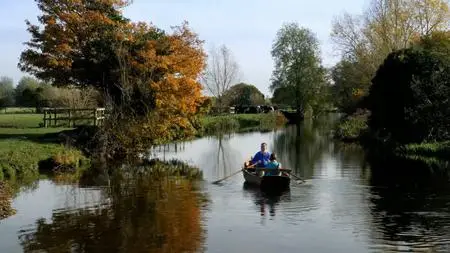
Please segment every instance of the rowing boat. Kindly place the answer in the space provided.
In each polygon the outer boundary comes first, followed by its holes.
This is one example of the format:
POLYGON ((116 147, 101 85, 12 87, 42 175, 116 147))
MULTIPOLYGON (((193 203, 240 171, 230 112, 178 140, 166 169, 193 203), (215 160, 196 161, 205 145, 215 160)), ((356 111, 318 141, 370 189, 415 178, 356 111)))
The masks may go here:
POLYGON ((290 184, 290 180, 289 171, 291 170, 279 169, 272 169, 260 168, 244 167, 242 171, 243 171, 243 175, 246 183, 259 186, 262 188, 269 188, 273 189, 288 188, 290 184), (268 171, 273 172, 272 175, 268 175, 268 171))

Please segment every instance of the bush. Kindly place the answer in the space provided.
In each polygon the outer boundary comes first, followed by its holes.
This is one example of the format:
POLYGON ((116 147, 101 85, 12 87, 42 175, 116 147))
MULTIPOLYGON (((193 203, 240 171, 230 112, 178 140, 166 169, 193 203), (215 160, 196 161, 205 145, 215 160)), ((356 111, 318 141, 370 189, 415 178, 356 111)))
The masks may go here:
POLYGON ((335 130, 335 138, 340 139, 346 141, 351 141, 359 139, 368 128, 367 122, 370 114, 368 111, 359 110, 354 114, 346 117, 339 122, 335 130))
POLYGON ((369 121, 369 126, 372 133, 380 138, 397 143, 419 143, 423 141, 435 141, 446 140, 450 138, 450 87, 450 67, 446 60, 428 50, 417 48, 412 48, 391 53, 380 67, 376 74, 367 100, 371 115, 369 121))
POLYGON ((90 163, 88 159, 83 155, 81 151, 70 148, 60 150, 57 154, 50 157, 49 159, 39 162, 39 167, 40 171, 50 172, 50 171, 56 174, 65 173, 74 173, 78 171, 88 167, 90 163))

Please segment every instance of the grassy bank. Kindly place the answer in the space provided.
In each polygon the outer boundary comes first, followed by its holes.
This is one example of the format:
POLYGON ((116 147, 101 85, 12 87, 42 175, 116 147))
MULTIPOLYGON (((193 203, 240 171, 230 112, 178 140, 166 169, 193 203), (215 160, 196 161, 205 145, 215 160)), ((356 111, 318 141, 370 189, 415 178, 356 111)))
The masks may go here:
POLYGON ((396 154, 407 157, 420 157, 429 158, 431 157, 441 159, 450 159, 450 141, 446 141, 444 142, 423 143, 417 144, 410 144, 400 147, 396 149, 396 154))
POLYGON ((334 136, 335 138, 344 142, 349 142, 362 144, 366 145, 366 149, 378 149, 377 153, 390 152, 386 155, 392 155, 407 158, 412 158, 415 160, 431 160, 435 159, 440 160, 448 160, 450 157, 450 141, 427 143, 413 143, 401 146, 394 145, 394 148, 389 147, 389 143, 385 143, 383 147, 376 147, 379 142, 376 137, 371 136, 367 122, 368 121, 369 113, 362 111, 357 112, 357 113, 343 117, 338 123, 335 128, 334 136), (363 138, 365 139, 363 144, 363 138))
POLYGON ((218 116, 207 116, 201 119, 202 127, 200 131, 199 135, 205 135, 217 133, 239 132, 246 131, 257 130, 261 131, 270 130, 283 125, 287 123, 286 118, 280 113, 268 113, 266 114, 234 114, 218 116))
POLYGON ((41 143, 25 139, 0 139, 0 180, 11 180, 35 177, 39 176, 39 172, 67 171, 74 172, 71 170, 83 168, 89 164, 88 159, 78 150, 55 143, 41 143))
MULTIPOLYGON (((11 114, 0 114, 0 180, 10 180, 33 177, 37 177, 40 171, 51 171, 55 169, 62 172, 67 171, 76 173, 81 168, 85 168, 90 161, 77 149, 63 145, 58 137, 58 133, 65 130, 69 130, 71 128, 38 128, 43 119, 40 114, 11 114)), ((211 134, 218 133, 234 132, 256 130, 269 130, 286 123, 286 120, 282 114, 274 113, 267 114, 244 114, 217 116, 206 116, 201 119, 201 129, 199 130, 198 137, 211 134)))

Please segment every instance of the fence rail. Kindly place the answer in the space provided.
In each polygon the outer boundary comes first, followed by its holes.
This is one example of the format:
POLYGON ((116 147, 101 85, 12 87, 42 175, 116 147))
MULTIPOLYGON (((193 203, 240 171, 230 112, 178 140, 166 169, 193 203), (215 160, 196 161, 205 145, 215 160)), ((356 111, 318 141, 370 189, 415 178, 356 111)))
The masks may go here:
POLYGON ((55 126, 60 126, 59 123, 64 122, 70 127, 75 126, 77 121, 92 121, 93 124, 97 126, 102 124, 105 118, 105 108, 46 108, 42 108, 43 114, 44 127, 55 126))

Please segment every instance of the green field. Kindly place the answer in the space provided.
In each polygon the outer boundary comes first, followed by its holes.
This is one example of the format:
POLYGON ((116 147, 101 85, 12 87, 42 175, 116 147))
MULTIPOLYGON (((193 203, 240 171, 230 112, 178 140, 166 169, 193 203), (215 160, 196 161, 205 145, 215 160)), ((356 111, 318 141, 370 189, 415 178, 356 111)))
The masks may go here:
POLYGON ((0 114, 0 128, 38 128, 40 123, 43 123, 43 115, 41 114, 0 114))
POLYGON ((61 156, 69 151, 73 153, 73 150, 60 144, 54 134, 71 128, 51 127, 47 128, 39 127, 43 120, 43 114, 25 113, 26 108, 8 108, 9 111, 0 114, 0 181, 4 179, 11 179, 33 177, 38 176, 38 165, 40 161, 55 157, 61 156), (10 113, 15 110, 20 113, 10 113))

